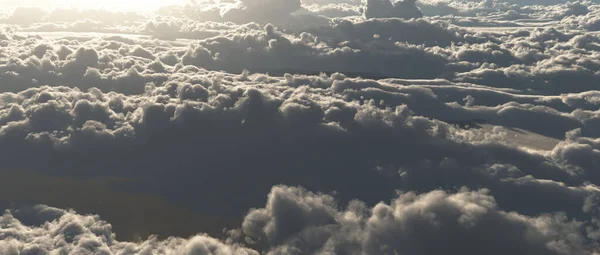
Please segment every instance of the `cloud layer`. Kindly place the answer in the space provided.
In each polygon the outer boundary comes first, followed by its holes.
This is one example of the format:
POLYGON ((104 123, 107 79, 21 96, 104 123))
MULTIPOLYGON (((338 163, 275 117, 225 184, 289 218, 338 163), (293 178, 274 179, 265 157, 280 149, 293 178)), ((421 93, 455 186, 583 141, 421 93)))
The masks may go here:
MULTIPOLYGON (((109 187, 120 192, 152 194, 207 218, 225 217, 231 221, 226 230, 198 229, 194 237, 124 237, 101 217, 82 209, 66 210, 47 206, 8 206, 0 220, 0 254, 296 254, 599 254, 600 142, 600 93, 596 87, 600 72, 600 38, 596 32, 599 5, 592 1, 563 2, 449 1, 244 1, 206 1, 162 8, 153 15, 91 10, 19 8, 5 15, 0 32, 0 156, 6 169, 22 169, 46 176, 75 179, 113 178, 122 180, 109 187)), ((115 207, 115 214, 127 208, 115 207)))
POLYGON ((110 225, 95 216, 84 216, 50 207, 38 206, 7 211, 1 217, 0 246, 4 254, 90 253, 99 254, 260 254, 258 250, 246 248, 239 244, 242 235, 246 235, 245 242, 264 249, 269 254, 366 254, 388 254, 392 252, 408 252, 412 254, 435 254, 441 252, 472 254, 480 253, 499 254, 526 252, 530 254, 592 254, 597 251, 597 242, 589 240, 591 236, 597 235, 598 227, 574 220, 568 220, 564 214, 556 213, 532 217, 500 210, 495 200, 486 189, 472 191, 464 188, 452 193, 437 190, 418 195, 414 193, 402 193, 390 203, 380 203, 371 208, 358 201, 353 201, 340 210, 331 196, 312 193, 299 188, 276 186, 270 191, 266 207, 251 210, 245 218, 241 228, 230 232, 230 237, 222 241, 200 234, 189 239, 171 238, 160 241, 154 238, 138 243, 116 241, 110 225), (27 218, 45 219, 45 224, 25 223, 27 218))

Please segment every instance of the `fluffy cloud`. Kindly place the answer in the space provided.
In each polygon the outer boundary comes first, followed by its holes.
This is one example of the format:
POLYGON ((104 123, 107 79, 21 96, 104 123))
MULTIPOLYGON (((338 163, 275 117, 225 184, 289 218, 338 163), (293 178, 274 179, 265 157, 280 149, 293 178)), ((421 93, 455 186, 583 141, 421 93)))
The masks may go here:
MULTIPOLYGON (((244 1, 201 2, 163 8, 152 16, 107 11, 19 9, 8 15, 0 31, 0 154, 4 167, 60 178, 118 178, 111 189, 156 195, 185 210, 228 219, 230 230, 198 229, 195 236, 140 238, 122 235, 99 216, 84 215, 92 209, 82 208, 83 214, 42 206, 11 208, 0 219, 0 253, 30 254, 59 253, 133 254, 389 254, 484 253, 597 254, 599 245, 598 204, 600 177, 595 171, 599 166, 600 94, 595 86, 600 71, 600 38, 592 32, 599 6, 592 2, 541 4, 537 1, 522 3, 495 1, 367 1, 365 6, 358 1, 244 1), (79 31, 64 34, 56 30, 79 31), (72 11, 77 18, 67 18, 72 11)), ((69 208, 69 195, 61 205, 69 208)))
POLYGON ((255 251, 235 245, 227 244, 205 235, 199 235, 189 239, 175 238, 159 241, 153 238, 141 243, 118 242, 111 230, 111 225, 101 220, 96 216, 86 216, 76 214, 72 211, 64 211, 59 209, 42 206, 36 206, 31 208, 21 208, 11 211, 7 211, 0 218, 0 240, 0 251, 4 254, 43 254, 64 253, 87 254, 237 254, 241 255, 260 254, 255 251), (47 220, 42 224, 30 223, 26 221, 30 217, 47 220))
POLYGON ((441 191, 433 191, 423 194, 403 193, 389 204, 380 203, 370 209, 358 201, 351 202, 345 210, 338 211, 331 197, 309 193, 300 189, 285 187, 274 187, 265 208, 251 211, 246 217, 242 228, 245 233, 258 238, 265 238, 272 249, 269 254, 310 254, 314 253, 379 254, 401 253, 422 254, 452 253, 473 254, 483 252, 493 254, 502 254, 525 251, 532 254, 588 254, 595 251, 593 247, 589 245, 582 222, 566 220, 564 215, 552 214, 530 217, 499 210, 493 197, 489 195, 487 190, 472 191, 463 189, 451 194, 441 191))
POLYGON ((291 13, 301 9, 301 0, 270 0, 266 1, 250 0, 237 0, 235 1, 220 1, 223 2, 220 9, 220 15, 223 20, 238 22, 255 22, 276 21, 281 19, 288 18, 291 13))
MULTIPOLYGON (((398 84, 411 81, 394 80, 379 82, 348 78, 338 74, 327 76, 287 76, 280 78, 257 75, 226 75, 219 73, 193 74, 201 70, 188 68, 173 75, 186 80, 171 81, 162 86, 146 85, 144 95, 126 95, 92 89, 85 91, 63 87, 32 88, 18 93, 5 93, 1 120, 5 123, 0 132, 0 141, 7 156, 2 159, 7 166, 89 176, 147 176, 136 181, 141 188, 160 193, 181 204, 216 214, 236 214, 259 203, 266 192, 275 184, 301 185, 312 190, 338 191, 343 202, 357 198, 372 203, 390 197, 396 189, 426 191, 439 187, 469 186, 475 188, 482 184, 498 192, 497 197, 506 207, 535 214, 560 210, 580 215, 579 209, 586 197, 596 192, 593 185, 600 181, 595 175, 577 169, 588 169, 595 154, 574 153, 579 159, 559 154, 563 145, 558 145, 553 152, 533 152, 504 143, 506 134, 501 129, 493 131, 456 129, 453 125, 419 116, 421 115, 448 121, 482 119, 494 124, 520 127, 558 137, 573 128, 587 128, 577 117, 558 112, 549 106, 566 107, 561 98, 524 98, 499 91, 488 91, 441 82, 404 87, 398 84), (555 192, 554 200, 531 208, 526 201, 548 194, 549 188, 555 192), (516 101, 499 106, 477 105, 477 98, 516 101), (225 205, 222 199, 211 196, 215 192, 231 198, 243 196, 247 199, 225 205), (451 100, 468 97, 476 98, 468 105, 462 106, 451 100), (529 191, 518 200, 511 199, 512 192, 523 189, 529 191), (52 161, 42 160, 26 161, 32 150, 38 158, 53 157, 52 161), (540 100, 548 101, 545 107, 527 105, 540 100), (166 154, 179 168, 173 171, 170 162, 163 160, 166 154), (228 160, 229 155, 242 157, 241 161, 228 160), (202 204, 190 204, 191 199, 202 199, 202 204), (172 189, 169 182, 188 189, 172 189), (556 154, 552 163, 548 163, 546 156, 556 154), (202 170, 196 170, 198 159, 202 162, 202 170), (443 94, 448 103, 438 101, 443 94), (165 133, 170 134, 166 140, 160 137, 165 133), (232 180, 230 176, 237 176, 239 181, 232 180), (316 175, 322 181, 314 182, 316 175), (553 124, 553 129, 543 128, 553 124), (77 160, 71 158, 77 152, 77 160)), ((588 95, 569 95, 571 104, 588 95)))
POLYGON ((417 0, 406 0, 398 2, 392 2, 388 0, 367 0, 364 9, 364 16, 367 18, 387 18, 396 17, 408 19, 415 18, 419 18, 423 16, 423 14, 416 5, 417 0))
POLYGON ((138 243, 118 242, 109 224, 95 216, 83 216, 70 211, 41 206, 6 211, 0 218, 1 248, 5 254, 76 253, 113 254, 260 254, 255 250, 243 246, 248 245, 260 247, 267 254, 325 254, 334 253, 357 254, 387 254, 391 253, 434 254, 441 252, 472 254, 483 252, 494 254, 502 254, 526 251, 532 254, 593 254, 599 251, 589 233, 593 233, 595 226, 566 218, 564 214, 556 213, 531 217, 500 210, 494 198, 485 189, 474 191, 463 188, 453 193, 437 190, 422 194, 402 193, 388 204, 382 202, 371 208, 359 201, 352 201, 343 209, 339 209, 332 196, 308 192, 300 188, 277 186, 270 190, 266 207, 252 210, 245 216, 241 229, 230 231, 230 236, 225 242, 200 234, 189 239, 171 238, 161 241, 154 238, 138 243), (47 220, 41 226, 27 221, 29 217, 47 220))
MULTIPOLYGON (((386 179, 368 169, 414 169, 426 169, 432 164, 447 172, 446 164, 454 160, 460 167, 479 171, 495 164, 514 166, 524 173, 514 177, 523 178, 530 175, 572 185, 582 185, 587 177, 573 173, 561 163, 549 167, 542 156, 495 144, 505 139, 501 131, 489 137, 481 130, 461 131, 450 125, 457 121, 483 120, 490 124, 525 129, 562 140, 567 131, 580 127, 583 135, 597 135, 598 117, 594 93, 574 93, 552 96, 528 95, 520 91, 458 83, 446 80, 422 81, 392 79, 376 81, 353 78, 340 74, 314 76, 290 75, 275 77, 247 74, 244 69, 279 73, 318 70, 337 70, 353 75, 394 76, 409 78, 437 77, 453 66, 448 61, 467 66, 482 59, 500 65, 510 65, 514 61, 531 63, 545 56, 520 57, 509 44, 479 43, 479 35, 422 20, 408 21, 391 19, 359 22, 342 22, 333 27, 299 35, 286 34, 271 26, 247 25, 245 35, 226 35, 200 41, 190 46, 167 42, 117 37, 89 40, 28 43, 27 38, 11 39, 12 51, 18 57, 9 59, 3 68, 7 94, 4 134, 8 144, 19 143, 24 152, 35 147, 43 155, 57 149, 66 157, 92 141, 103 145, 93 149, 105 155, 121 154, 123 149, 137 151, 135 156, 118 164, 109 160, 82 157, 81 164, 98 161, 97 169, 110 168, 116 173, 129 173, 137 160, 164 153, 159 148, 171 147, 169 154, 175 154, 184 169, 192 169, 195 158, 188 149, 200 142, 212 150, 203 164, 218 166, 212 178, 226 178, 237 166, 220 163, 220 155, 230 148, 236 148, 234 154, 244 154, 259 142, 265 155, 275 155, 282 160, 260 160, 260 155, 248 154, 249 175, 254 175, 257 168, 264 170, 263 192, 280 180, 292 185, 300 184, 312 189, 344 191, 347 199, 357 198, 372 201, 410 182, 405 179, 415 178, 427 189, 439 186, 435 181, 427 185, 426 170, 402 172, 397 180, 386 179), (336 178, 349 172, 359 181, 388 183, 370 197, 336 178), (321 183, 314 183, 309 175, 304 178, 285 176, 292 171, 304 172, 307 167, 316 173, 332 173, 321 183), (468 154, 481 150, 489 152, 493 159, 476 161, 451 151, 461 148, 468 154), (312 156, 298 154, 298 145, 314 147, 312 156), (163 132, 180 134, 166 141, 151 138, 163 132), (393 28, 403 31, 422 31, 418 37, 404 37, 393 28), (321 144, 329 144, 329 159, 320 158, 321 144), (407 42, 403 44, 389 43, 380 38, 388 37, 407 42), (409 147, 427 140, 420 153, 409 147), (297 164, 288 172, 278 172, 287 163, 297 164), (237 76, 209 70, 223 70, 243 73, 237 76), (350 40, 345 47, 335 49, 330 47, 350 40), (23 90, 28 87, 46 84, 54 86, 23 90), (356 151, 345 149, 350 145, 365 149, 356 151), (434 46, 433 40, 445 44, 446 48, 434 46), (340 160, 353 154, 356 161, 340 160), (379 35, 379 39, 369 35, 366 31, 379 35), (422 74, 414 69, 422 65, 422 74), (414 46, 420 42, 430 46, 414 46), (278 141, 278 136, 290 138, 278 141), (313 158, 307 165, 305 158, 313 158), (213 126, 202 126, 209 121, 213 126)), ((565 34, 565 43, 555 47, 569 49, 590 48, 594 40, 565 34)), ((546 41, 544 33, 517 35, 512 42, 531 40, 546 41)), ((454 179, 443 185, 449 187, 475 184, 470 177, 454 179)), ((154 161, 145 163, 148 169, 161 169, 169 166, 154 161)), ((259 201, 262 193, 257 192, 254 202, 239 206, 239 211, 259 201)), ((15 156, 7 162, 20 163, 15 156)), ((503 185, 491 181, 487 186, 503 185)), ((67 168, 78 168, 78 162, 67 168)), ((477 180, 486 176, 477 173, 477 180)))

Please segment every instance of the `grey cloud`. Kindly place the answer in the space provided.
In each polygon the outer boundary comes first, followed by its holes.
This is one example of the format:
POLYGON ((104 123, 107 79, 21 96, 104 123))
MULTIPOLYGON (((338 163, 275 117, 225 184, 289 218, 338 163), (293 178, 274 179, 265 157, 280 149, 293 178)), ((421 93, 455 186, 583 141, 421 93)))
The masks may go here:
MULTIPOLYGON (((421 115, 434 118, 467 119, 484 116, 500 124, 508 124, 521 113, 505 110, 507 118, 493 117, 500 107, 485 109, 447 105, 435 101, 435 87, 430 90, 414 87, 399 87, 373 81, 353 81, 338 74, 330 76, 288 76, 279 78, 256 75, 223 76, 219 73, 193 74, 196 70, 178 74, 188 81, 171 82, 160 87, 146 86, 144 96, 104 93, 96 89, 85 91, 63 87, 31 89, 16 94, 6 93, 2 119, 7 123, 0 131, 0 144, 11 145, 4 148, 11 156, 3 159, 7 166, 15 165, 59 174, 69 172, 84 176, 111 175, 124 176, 147 176, 138 180, 136 186, 142 190, 149 189, 164 195, 183 205, 216 213, 225 213, 222 201, 209 195, 215 192, 227 197, 246 196, 246 200, 229 204, 228 212, 234 214, 256 205, 271 186, 282 182, 289 185, 301 185, 315 191, 339 191, 341 202, 357 198, 373 203, 390 196, 396 188, 424 191, 439 187, 449 188, 466 185, 476 188, 480 185, 497 188, 497 196, 510 208, 527 209, 528 196, 522 196, 523 200, 504 202, 507 194, 525 187, 518 184, 526 176, 564 183, 568 186, 555 192, 570 194, 570 187, 576 188, 588 181, 599 182, 584 173, 572 171, 570 165, 557 160, 555 164, 549 164, 543 154, 529 152, 503 144, 501 131, 495 138, 481 130, 464 131, 440 121, 433 121, 412 113, 410 109, 421 115), (497 179, 487 171, 494 164, 504 165, 518 173, 497 179), (193 205, 189 203, 190 197, 167 183, 194 189, 205 203, 193 205), (210 182, 202 181, 206 171, 195 171, 197 159, 210 169, 210 182), (231 153, 243 156, 244 168, 224 158, 231 153), (165 155, 178 162, 179 169, 170 171, 169 163, 162 160, 165 155), (243 180, 263 175, 251 183, 231 181, 231 174, 243 180), (22 161, 32 150, 40 159, 36 161, 22 161), (79 155, 77 161, 67 160, 74 152, 79 155), (212 186, 209 182, 232 184, 223 186, 212 186), (177 134, 161 139, 161 133, 177 134), (390 91, 374 94, 375 89, 390 91), (436 102, 440 107, 428 110, 436 102), (315 182, 313 177, 318 175, 321 182, 315 182), (369 193, 362 189, 368 183, 369 193), (365 88, 354 92, 349 88, 365 88), (381 105, 375 99, 384 101, 381 105)), ((546 212, 547 208, 556 208, 576 212, 589 192, 580 192, 555 201, 542 204, 532 209, 532 214, 546 212)), ((532 108, 525 122, 513 122, 522 127, 548 117, 548 113, 532 108)), ((570 122, 568 117, 549 113, 556 132, 569 130, 556 125, 570 122)), ((543 186, 534 179, 528 189, 543 193, 543 186)), ((514 103, 503 106, 509 109, 528 106, 514 103)))
MULTIPOLYGON (((178 185, 189 186, 199 173, 194 173, 191 151, 195 143, 205 144, 207 156, 204 163, 215 169, 214 180, 224 179, 239 166, 220 163, 219 151, 235 148, 242 154, 257 144, 269 155, 277 155, 283 159, 274 163, 255 153, 249 153, 246 162, 250 169, 264 169, 265 181, 248 201, 236 206, 238 212, 256 204, 269 187, 282 181, 290 185, 302 185, 313 190, 340 190, 345 200, 357 198, 372 202, 387 196, 396 188, 405 186, 415 190, 466 185, 477 188, 477 182, 486 176, 480 172, 491 164, 510 164, 523 173, 518 178, 529 175, 573 186, 583 185, 586 175, 572 175, 565 164, 548 165, 542 156, 503 145, 501 132, 495 137, 487 137, 484 131, 473 130, 465 133, 443 122, 429 120, 420 116, 447 121, 482 119, 492 124, 522 128, 561 139, 569 129, 580 128, 589 136, 596 125, 593 98, 584 93, 556 96, 529 95, 520 90, 493 88, 441 80, 428 82, 394 79, 375 81, 348 78, 340 74, 316 76, 286 75, 282 78, 255 74, 225 75, 207 70, 239 71, 256 68, 270 70, 287 66, 340 70, 362 67, 380 69, 383 65, 375 65, 381 58, 358 52, 325 54, 336 37, 355 40, 349 47, 373 51, 371 47, 362 45, 362 41, 393 52, 406 48, 444 62, 444 50, 406 45, 399 47, 371 41, 364 31, 372 31, 387 36, 402 36, 388 33, 398 26, 409 31, 420 27, 432 29, 413 42, 426 41, 435 34, 447 33, 448 38, 465 38, 469 33, 420 20, 408 22, 393 20, 344 23, 333 29, 342 34, 322 42, 307 34, 296 37, 267 26, 264 30, 249 28, 245 36, 224 36, 198 42, 197 46, 168 47, 151 42, 117 37, 82 42, 61 40, 59 49, 39 45, 26 47, 25 63, 18 59, 4 67, 21 75, 3 77, 17 80, 29 77, 49 83, 56 88, 31 89, 10 95, 5 108, 4 143, 16 145, 12 150, 33 151, 45 159, 67 157, 73 150, 88 151, 90 155, 129 155, 130 151, 138 151, 130 159, 118 161, 82 156, 81 163, 98 162, 97 169, 112 169, 111 174, 137 175, 128 164, 139 160, 163 180, 175 183, 181 180, 160 172, 169 165, 146 159, 149 155, 175 155, 191 183, 178 185), (428 181, 427 174, 453 170, 447 167, 445 157, 468 170, 461 173, 462 178, 428 181), (367 196, 352 187, 360 181, 378 184, 379 188, 367 196), (342 59, 352 59, 343 54, 362 56, 375 62, 367 65, 342 59), (152 137, 164 132, 180 134, 176 140, 161 140, 152 137), (329 160, 317 160, 324 151, 316 148, 322 144, 329 144, 329 160), (300 154, 299 147, 306 151, 309 141, 317 141, 311 155, 300 154), (325 174, 322 184, 310 181, 311 172, 325 174), (478 160, 465 156, 482 150, 491 155, 478 160), (317 60, 330 60, 329 66, 316 66, 317 60), (305 173, 307 177, 289 177, 295 171, 305 173), (403 180, 400 175, 406 180, 420 180, 420 187, 403 180), (419 139, 429 140, 416 150, 410 146, 423 143, 419 139), (346 183, 335 180, 341 175, 347 175, 346 183), (84 144, 92 142, 99 145, 92 149, 84 144), (69 89, 57 85, 70 85, 80 89, 69 89), (397 172, 399 168, 420 170, 397 172), (164 152, 164 147, 180 148, 164 152), (340 159, 349 157, 356 160, 349 162, 340 159), (308 165, 303 158, 314 158, 308 165), (292 168, 282 173, 276 169, 292 168), (314 58, 314 52, 324 54, 314 58), (44 55, 38 63, 37 55, 44 55), (200 123, 214 123, 205 127, 200 123), (283 141, 276 137, 290 137, 283 141), (352 151, 348 147, 364 149, 352 151), (289 58, 298 62, 289 64, 289 58)), ((485 58, 508 65, 517 58, 508 46, 502 47, 490 43, 482 45, 477 44, 478 39, 468 39, 473 45, 464 46, 473 57, 457 54, 464 61, 485 58)), ((183 204, 187 203, 178 190, 159 190, 183 204)), ((566 35, 564 47, 588 47, 583 39, 578 46, 566 35)), ((77 168, 78 162, 68 167, 53 159, 52 169, 77 168)), ((398 58, 412 73, 416 62, 398 58)), ((549 34, 526 35, 542 43, 549 34)), ((144 179, 142 187, 150 189, 158 184, 144 179)), ((505 187, 497 181, 485 181, 486 186, 505 187)), ((228 191, 233 197, 247 187, 241 184, 237 190, 228 191)), ((397 65, 388 74, 402 75, 397 65)), ((7 161, 18 165, 22 157, 15 157, 7 161)), ((424 62, 428 72, 432 71, 431 62, 424 62)), ((24 79, 20 88, 32 85, 24 79)), ((87 169, 82 175, 92 174, 95 170, 87 169)), ((251 171, 243 175, 260 174, 251 171)))
MULTIPOLYGON (((232 237, 222 241, 200 234, 186 239, 173 237, 160 241, 154 238, 138 242, 121 242, 116 239, 110 225, 95 216, 85 216, 44 206, 26 207, 8 210, 0 217, 3 228, 0 232, 2 248, 5 253, 32 254, 59 252, 114 254, 136 254, 141 253, 164 254, 260 254, 255 250, 244 247, 245 241, 268 254, 306 254, 310 253, 381 254, 409 252, 415 254, 433 254, 441 252, 472 254, 483 252, 494 254, 526 251, 532 254, 593 254, 596 250, 592 236, 587 235, 586 227, 594 227, 587 223, 566 218, 562 213, 548 214, 531 217, 499 209, 496 200, 484 189, 473 191, 462 188, 453 193, 436 190, 421 194, 410 192, 402 192, 389 203, 382 202, 370 208, 361 201, 353 201, 341 209, 330 195, 313 193, 300 188, 275 185, 270 192, 265 207, 251 210, 244 218, 241 231, 231 231, 232 237), (47 222, 42 225, 27 222, 27 217, 45 215, 47 222), (245 235, 251 238, 241 239, 245 235)), ((587 200, 588 205, 593 204, 593 200, 587 200)))
POLYGON ((581 129, 571 131, 567 135, 567 139, 557 146, 555 148, 552 152, 552 159, 557 162, 564 164, 569 171, 583 175, 584 175, 591 180, 595 180, 598 178, 597 173, 593 169, 597 168, 598 160, 598 148, 600 145, 598 139, 583 137, 581 137, 581 129))
POLYGON ((268 1, 246 0, 242 0, 234 4, 236 6, 222 10, 221 15, 224 20, 240 22, 246 22, 250 21, 265 22, 277 20, 288 16, 293 12, 301 8, 301 0, 278 0, 280 1, 272 0, 268 1))
POLYGON ((421 254, 452 253, 475 254, 482 252, 493 254, 500 254, 526 252, 534 254, 590 254, 594 250, 593 246, 587 246, 586 234, 582 223, 568 220, 561 214, 552 214, 529 217, 499 210, 495 200, 486 190, 472 191, 463 188, 456 193, 448 193, 441 191, 433 191, 423 194, 403 193, 390 204, 380 203, 371 209, 357 201, 350 203, 347 209, 338 211, 329 196, 315 194, 289 187, 274 187, 265 208, 252 211, 246 216, 243 227, 244 232, 253 235, 260 234, 269 241, 270 246, 276 246, 268 254, 300 254, 315 253, 378 254, 401 253, 421 254), (502 229, 502 231, 489 231, 489 229, 502 229))
POLYGON ((423 14, 428 16, 445 15, 458 15, 459 13, 458 9, 454 7, 450 6, 448 2, 444 2, 424 3, 420 0, 417 4, 417 5, 423 14))
POLYGON ((419 18, 423 16, 423 14, 418 8, 416 4, 416 0, 405 0, 397 2, 392 2, 389 0, 367 0, 364 9, 364 14, 365 18, 388 18, 395 17, 408 19, 415 18, 419 18))
POLYGON ((64 253, 89 254, 202 254, 238 254, 242 255, 259 254, 258 252, 232 244, 228 244, 205 235, 198 235, 189 239, 171 238, 161 241, 154 238, 138 243, 121 242, 117 241, 109 223, 101 220, 96 216, 89 216, 79 215, 72 211, 65 211, 44 206, 18 208, 11 211, 6 211, 0 218, 2 228, 0 232, 0 251, 4 254, 41 254, 64 253), (40 218, 47 214, 47 221, 40 225, 25 222, 28 217, 40 218))
POLYGON ((383 41, 371 43, 352 42, 335 47, 331 47, 319 41, 316 37, 306 33, 298 37, 289 37, 279 31, 271 25, 267 25, 263 31, 253 33, 249 35, 213 38, 200 42, 197 46, 188 49, 182 59, 182 64, 199 66, 212 70, 225 70, 229 72, 239 73, 244 69, 260 72, 268 72, 282 75, 285 72, 292 72, 311 73, 311 69, 329 72, 334 70, 355 75, 379 77, 384 76, 406 76, 416 78, 432 77, 442 72, 446 60, 436 55, 414 46, 383 41), (418 65, 423 68, 414 68, 418 65))
MULTIPOLYGON (((97 217, 45 207, 11 209, 1 217, 0 252, 28 254, 48 252, 123 254, 314 254, 467 253, 593 254, 598 252, 598 164, 599 96, 595 86, 600 65, 596 59, 600 48, 598 35, 577 30, 593 30, 598 6, 587 2, 539 6, 493 1, 460 1, 435 6, 419 4, 425 14, 436 13, 441 16, 411 19, 398 12, 419 10, 413 2, 367 4, 374 19, 359 18, 359 2, 313 1, 302 7, 298 1, 241 2, 223 1, 212 7, 202 4, 162 9, 154 18, 118 13, 78 13, 90 19, 61 19, 70 9, 40 14, 36 24, 5 25, 0 35, 0 157, 6 168, 31 170, 51 176, 77 178, 111 177, 125 179, 110 188, 158 195, 177 205, 198 212, 226 217, 235 227, 227 240, 194 233, 192 238, 163 237, 127 243, 119 241, 119 231, 97 217), (35 34, 43 30, 121 32, 102 36, 35 34), (459 26, 521 26, 511 31, 476 30, 459 26), (526 140, 535 138, 544 140, 544 146, 528 146, 526 140), (124 14, 123 22, 106 19, 124 14), (237 21, 227 15, 248 15, 237 21), (526 27, 534 23, 545 25, 538 29, 526 27), (222 19, 222 8, 233 8, 222 19)), ((18 17, 35 10, 23 9, 12 14, 18 17)))
MULTIPOLYGON (((271 25, 263 27, 255 23, 236 27, 227 25, 199 24, 177 30, 169 28, 173 23, 147 23, 145 29, 160 36, 175 37, 188 33, 190 37, 207 38, 188 45, 176 41, 155 45, 156 41, 141 38, 137 39, 107 37, 103 40, 61 41, 55 50, 42 46, 49 43, 40 40, 38 48, 32 49, 25 45, 17 46, 25 42, 26 38, 7 41, 18 50, 13 54, 21 57, 9 59, 10 65, 5 65, 3 70, 21 74, 16 76, 6 72, 4 79, 9 80, 13 90, 42 80, 48 84, 67 85, 75 83, 85 83, 80 76, 85 74, 84 66, 98 69, 101 78, 107 84, 93 85, 128 93, 139 92, 143 85, 138 84, 136 89, 120 90, 114 87, 115 73, 111 68, 128 69, 133 65, 144 77, 143 67, 151 65, 159 71, 155 76, 168 71, 160 66, 155 58, 172 67, 180 62, 184 65, 193 65, 210 70, 221 70, 238 73, 244 70, 282 75, 286 72, 316 74, 320 71, 331 73, 337 71, 352 76, 371 78, 395 77, 404 78, 444 78, 457 81, 554 94, 580 92, 592 89, 598 66, 593 55, 599 49, 598 36, 563 32, 553 29, 510 32, 504 40, 499 35, 471 32, 431 20, 422 19, 407 21, 396 19, 381 19, 355 22, 346 20, 337 20, 333 26, 310 29, 302 33, 286 32, 271 25), (98 66, 81 65, 78 70, 72 70, 67 57, 70 52, 82 47, 93 48, 99 56, 98 66), (575 85, 568 83, 573 79, 579 80, 575 85), (201 30, 206 32, 193 34, 201 30)), ((152 81, 151 76, 140 80, 141 84, 152 81)))

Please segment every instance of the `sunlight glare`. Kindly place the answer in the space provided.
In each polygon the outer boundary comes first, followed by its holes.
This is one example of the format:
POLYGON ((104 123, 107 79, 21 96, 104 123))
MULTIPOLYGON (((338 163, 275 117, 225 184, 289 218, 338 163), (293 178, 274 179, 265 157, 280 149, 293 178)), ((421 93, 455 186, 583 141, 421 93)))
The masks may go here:
POLYGON ((84 0, 12 0, 0 0, 0 5, 7 7, 16 7, 21 6, 38 7, 47 9, 60 8, 100 9, 116 10, 139 11, 150 11, 164 6, 173 5, 178 5, 190 3, 190 0, 167 0, 169 1, 161 0, 98 0, 94 1, 84 0))

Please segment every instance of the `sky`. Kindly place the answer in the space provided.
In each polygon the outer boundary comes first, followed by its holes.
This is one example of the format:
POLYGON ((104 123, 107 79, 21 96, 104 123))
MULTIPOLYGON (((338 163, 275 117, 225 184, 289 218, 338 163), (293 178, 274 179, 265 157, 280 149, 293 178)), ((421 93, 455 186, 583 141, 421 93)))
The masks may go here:
POLYGON ((59 254, 143 255, 316 254, 525 254, 600 255, 600 60, 600 1, 535 0, 455 1, 323 0, 117 1, 3 1, 0 13, 0 237, 0 254, 52 255, 59 254))
POLYGON ((91 9, 103 9, 127 11, 151 11, 164 6, 173 5, 183 5, 191 2, 188 0, 173 0, 169 1, 159 0, 136 0, 124 1, 114 0, 92 1, 66 0, 0 0, 0 6, 11 9, 17 7, 23 6, 36 7, 40 7, 45 9, 66 8, 91 9))

